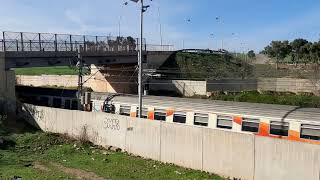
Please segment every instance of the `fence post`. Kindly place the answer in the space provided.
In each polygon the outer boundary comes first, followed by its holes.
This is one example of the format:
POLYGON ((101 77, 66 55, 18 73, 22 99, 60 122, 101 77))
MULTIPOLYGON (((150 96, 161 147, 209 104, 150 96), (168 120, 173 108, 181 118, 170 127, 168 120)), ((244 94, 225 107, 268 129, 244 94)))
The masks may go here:
POLYGON ((38 34, 39 46, 41 52, 42 50, 41 38, 41 34, 39 32, 38 34))
POLYGON ((32 42, 33 41, 29 40, 30 51, 32 51, 32 42))
POLYGON ((69 36, 70 40, 71 51, 73 51, 73 46, 72 39, 72 35, 69 35, 70 37, 69 36))
POLYGON ((5 32, 3 32, 3 46, 5 52, 6 50, 6 43, 5 32))
POLYGON ((57 40, 57 34, 53 35, 55 36, 55 42, 54 40, 55 49, 56 53, 58 51, 57 40))
POLYGON ((78 47, 77 44, 78 44, 76 40, 75 42, 75 47, 77 52, 78 51, 78 47))
POLYGON ((84 42, 84 46, 83 49, 84 47, 84 52, 86 52, 86 38, 84 34, 83 38, 84 42))
POLYGON ((66 52, 68 48, 67 47, 67 41, 65 41, 65 50, 66 52))
POLYGON ((98 50, 98 36, 96 36, 96 40, 95 49, 97 53, 98 50))
POLYGON ((19 51, 19 42, 20 41, 16 40, 16 50, 19 51))
POLYGON ((21 44, 21 50, 24 51, 24 45, 23 34, 24 33, 20 32, 21 44))

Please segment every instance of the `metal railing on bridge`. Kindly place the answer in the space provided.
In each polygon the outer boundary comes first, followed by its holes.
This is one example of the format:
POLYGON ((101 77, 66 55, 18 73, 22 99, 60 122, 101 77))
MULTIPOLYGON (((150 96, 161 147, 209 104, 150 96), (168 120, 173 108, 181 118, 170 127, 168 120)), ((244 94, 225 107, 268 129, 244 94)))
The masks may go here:
MULTIPOLYGON (((130 36, 126 37, 98 36, 80 35, 61 34, 39 33, 17 32, 10 32, 6 31, 2 33, 3 38, 0 41, 0 51, 14 51, 18 52, 27 51, 54 51, 58 52, 67 51, 78 51, 78 50, 86 52, 131 52, 139 50, 139 39, 130 36)), ((143 47, 145 51, 174 51, 173 45, 148 45, 144 39, 143 47)))

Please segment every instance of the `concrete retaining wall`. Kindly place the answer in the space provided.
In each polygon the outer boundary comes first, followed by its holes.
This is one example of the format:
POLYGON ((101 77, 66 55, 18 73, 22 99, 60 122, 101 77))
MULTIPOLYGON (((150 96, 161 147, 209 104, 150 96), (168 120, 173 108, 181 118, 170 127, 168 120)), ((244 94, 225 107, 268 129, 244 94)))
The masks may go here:
POLYGON ((42 107, 30 105, 25 105, 25 109, 31 115, 29 119, 30 123, 38 126, 45 131, 61 133, 66 133, 71 136, 78 137, 83 133, 83 127, 86 127, 87 133, 91 141, 98 145, 119 147, 128 152, 148 158, 165 162, 172 163, 182 166, 218 174, 225 177, 252 180, 286 179, 295 180, 306 179, 315 180, 319 180, 320 164, 320 146, 278 139, 260 137, 249 134, 191 126, 179 124, 141 119, 103 113, 97 113, 83 112, 42 107))
POLYGON ((258 80, 258 84, 257 88, 258 90, 267 91, 286 92, 300 93, 303 92, 311 93, 318 92, 320 91, 320 82, 308 80, 309 79, 302 79, 284 78, 264 78, 258 80))
MULTIPOLYGON (((52 86, 71 87, 77 87, 78 85, 78 76, 76 75, 44 75, 36 76, 20 75, 16 75, 16 81, 17 85, 32 86, 36 87, 43 86, 52 86)), ((90 83, 88 82, 83 85, 90 88, 90 83)), ((84 80, 88 79, 90 77, 88 76, 84 76, 84 80)))
MULTIPOLYGON (((176 92, 185 96, 203 95, 207 95, 207 92, 220 91, 232 91, 236 92, 245 91, 256 91, 254 90, 263 91, 288 92, 299 93, 303 92, 312 93, 316 92, 320 93, 320 82, 314 82, 307 79, 279 78, 262 78, 258 79, 247 79, 243 80, 239 79, 229 79, 217 80, 199 81, 177 80, 151 80, 150 82, 149 89, 153 91, 159 91, 163 90, 176 92)), ((37 87, 40 86, 53 86, 74 87, 78 87, 78 77, 74 75, 46 75, 36 76, 16 75, 16 82, 18 85, 33 86, 37 87)), ((90 79, 84 86, 92 88, 95 92, 124 92, 122 93, 136 92, 132 88, 126 87, 121 88, 124 84, 117 84, 116 81, 111 85, 101 74, 97 73, 94 78, 90 79)), ((13 76, 11 71, 7 71, 7 76, 11 78, 13 76)), ((0 74, 0 82, 4 82, 1 78, 6 77, 5 75, 1 76, 0 74)), ((84 79, 88 79, 89 77, 85 75, 84 79)), ((119 80, 119 82, 125 81, 127 80, 119 80)), ((11 93, 15 91, 7 91, 11 93)), ((135 88, 136 85, 132 84, 135 88)), ((0 90, 1 92, 1 85, 0 90)))
POLYGON ((207 91, 207 85, 206 81, 197 81, 179 80, 152 80, 148 83, 150 83, 150 87, 149 85, 150 90, 156 91, 163 90, 168 91, 172 91, 176 92, 185 96, 204 95, 206 95, 207 91))
POLYGON ((208 92, 219 91, 231 91, 235 92, 246 91, 253 91, 257 90, 257 86, 258 82, 256 79, 247 79, 243 80, 239 79, 224 79, 222 80, 208 80, 207 83, 207 90, 208 92))

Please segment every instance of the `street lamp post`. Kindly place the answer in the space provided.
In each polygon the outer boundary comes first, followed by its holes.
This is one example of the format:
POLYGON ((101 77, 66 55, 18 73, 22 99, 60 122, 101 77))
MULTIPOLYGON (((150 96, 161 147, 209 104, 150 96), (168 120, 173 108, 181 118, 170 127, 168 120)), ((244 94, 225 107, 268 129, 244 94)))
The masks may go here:
MULTIPOLYGON (((140 44, 138 59, 139 74, 138 75, 138 86, 139 102, 139 106, 138 117, 141 118, 142 116, 142 99, 143 87, 142 82, 143 64, 142 60, 143 44, 143 13, 150 7, 144 5, 144 0, 140 0, 141 9, 140 14, 140 44)), ((140 1, 138 0, 130 0, 137 3, 140 1)))

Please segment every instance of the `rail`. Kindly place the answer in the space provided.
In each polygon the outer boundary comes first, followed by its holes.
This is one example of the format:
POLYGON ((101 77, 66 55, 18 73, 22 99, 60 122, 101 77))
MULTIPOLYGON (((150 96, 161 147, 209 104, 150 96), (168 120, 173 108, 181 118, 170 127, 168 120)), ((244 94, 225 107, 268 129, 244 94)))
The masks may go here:
MULTIPOLYGON (((78 51, 78 50, 86 52, 127 52, 138 51, 140 46, 139 45, 139 39, 130 36, 126 37, 98 36, 79 35, 61 34, 39 33, 15 32, 10 32, 6 31, 2 33, 2 39, 0 39, 0 51, 6 52, 11 51, 15 52, 32 51, 57 51, 55 52, 63 51, 78 51)), ((145 51, 174 51, 173 45, 147 45, 145 39, 143 41, 143 47, 145 51)))

